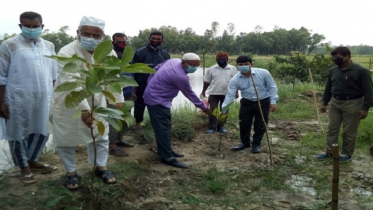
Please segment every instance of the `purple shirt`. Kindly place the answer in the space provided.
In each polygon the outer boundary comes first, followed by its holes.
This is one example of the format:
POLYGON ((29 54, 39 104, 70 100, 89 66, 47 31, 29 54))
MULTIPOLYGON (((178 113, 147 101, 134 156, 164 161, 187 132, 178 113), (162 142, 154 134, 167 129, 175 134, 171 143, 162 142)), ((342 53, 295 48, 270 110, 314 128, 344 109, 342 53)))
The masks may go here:
POLYGON ((171 109, 172 101, 177 95, 180 90, 184 95, 187 98, 197 107, 203 110, 207 109, 199 99, 193 91, 190 85, 189 79, 185 71, 182 67, 180 59, 174 58, 176 59, 169 59, 158 65, 154 68, 157 73, 149 76, 148 83, 144 95, 144 100, 145 104, 152 106, 156 105, 160 105, 171 109))

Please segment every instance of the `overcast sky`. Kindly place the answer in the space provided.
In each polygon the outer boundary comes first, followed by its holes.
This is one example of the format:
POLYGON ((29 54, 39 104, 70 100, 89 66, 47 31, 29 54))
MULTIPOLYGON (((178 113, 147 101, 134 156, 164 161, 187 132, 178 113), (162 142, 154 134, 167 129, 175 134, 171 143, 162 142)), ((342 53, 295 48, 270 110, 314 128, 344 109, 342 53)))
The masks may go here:
POLYGON ((303 26, 315 33, 323 34, 326 38, 326 42, 330 41, 335 45, 358 45, 363 44, 373 46, 373 15, 372 6, 373 0, 269 0, 213 0, 187 0, 183 1, 175 0, 108 0, 104 1, 92 0, 66 0, 62 1, 48 0, 36 0, 32 1, 20 0, 8 0, 0 2, 0 37, 5 33, 19 33, 19 15, 27 10, 41 13, 46 30, 56 31, 67 24, 70 28, 69 34, 74 35, 81 18, 85 15, 100 18, 106 22, 105 34, 110 35, 116 32, 125 32, 129 37, 138 35, 139 30, 166 25, 175 27, 180 30, 190 27, 199 35, 203 35, 206 29, 210 29, 212 22, 217 21, 220 25, 220 34, 226 29, 228 23, 234 23, 236 35, 242 32, 253 32, 256 25, 261 25, 264 31, 272 31, 275 25, 288 30, 294 28, 298 29, 303 26))

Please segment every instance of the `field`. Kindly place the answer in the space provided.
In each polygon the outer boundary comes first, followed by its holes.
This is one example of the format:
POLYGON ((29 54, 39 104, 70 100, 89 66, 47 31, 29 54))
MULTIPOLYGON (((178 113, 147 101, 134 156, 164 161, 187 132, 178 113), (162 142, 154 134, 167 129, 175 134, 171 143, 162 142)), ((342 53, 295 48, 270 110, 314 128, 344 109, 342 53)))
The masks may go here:
MULTIPOLYGON (((95 179, 95 209, 146 210, 247 210, 319 210, 330 209, 332 174, 332 160, 320 161, 316 160, 316 155, 323 152, 325 147, 325 134, 318 123, 311 83, 296 83, 293 91, 293 85, 277 80, 280 98, 277 112, 271 113, 268 127, 270 144, 273 152, 273 166, 270 165, 269 150, 266 137, 262 139, 262 150, 260 154, 252 154, 249 149, 234 152, 229 149, 239 143, 238 118, 239 103, 233 104, 227 126, 230 134, 220 136, 218 132, 211 135, 202 134, 207 127, 207 117, 188 105, 172 111, 172 142, 174 150, 185 155, 181 160, 190 166, 188 170, 178 169, 160 164, 158 156, 148 149, 154 144, 154 136, 147 115, 144 124, 145 133, 141 134, 130 132, 123 137, 137 146, 127 149, 129 157, 122 158, 109 156, 109 167, 117 177, 118 183, 114 185, 104 185, 100 179, 95 179), (218 147, 221 137, 222 145, 218 147)), ((24 187, 17 178, 19 171, 14 169, 0 175, 0 209, 23 209, 27 210, 40 209, 89 209, 90 176, 86 148, 81 147, 77 149, 78 173, 83 179, 83 187, 74 192, 69 192, 62 187, 65 173, 57 155, 53 150, 43 154, 41 161, 58 166, 58 170, 50 174, 36 174, 37 184, 24 187)), ((340 163, 339 197, 340 209, 355 210, 373 210, 373 172, 372 159, 369 155, 368 149, 373 139, 372 133, 373 117, 371 112, 367 118, 361 122, 358 133, 357 147, 352 161, 340 163)), ((264 68, 273 58, 269 56, 254 56, 254 62, 264 68)), ((320 106, 323 87, 315 86, 318 105, 320 106)), ((370 57, 357 57, 352 59, 367 66, 370 57)), ((328 119, 326 114, 321 114, 322 128, 326 131, 328 119)), ((211 54, 208 58, 209 66, 215 62, 211 54)), ((230 59, 234 63, 234 56, 230 59)))

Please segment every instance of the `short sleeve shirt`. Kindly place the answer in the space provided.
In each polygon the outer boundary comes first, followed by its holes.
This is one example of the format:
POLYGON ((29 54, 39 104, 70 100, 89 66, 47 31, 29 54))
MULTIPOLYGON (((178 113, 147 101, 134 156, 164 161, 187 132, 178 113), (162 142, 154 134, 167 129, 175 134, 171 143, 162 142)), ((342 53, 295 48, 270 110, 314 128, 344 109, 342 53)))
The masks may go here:
POLYGON ((203 77, 204 82, 210 83, 208 91, 209 96, 210 95, 226 95, 228 91, 228 85, 229 81, 233 78, 233 76, 237 74, 237 70, 236 67, 229 64, 224 68, 222 68, 218 65, 217 64, 207 69, 204 79, 203 77))

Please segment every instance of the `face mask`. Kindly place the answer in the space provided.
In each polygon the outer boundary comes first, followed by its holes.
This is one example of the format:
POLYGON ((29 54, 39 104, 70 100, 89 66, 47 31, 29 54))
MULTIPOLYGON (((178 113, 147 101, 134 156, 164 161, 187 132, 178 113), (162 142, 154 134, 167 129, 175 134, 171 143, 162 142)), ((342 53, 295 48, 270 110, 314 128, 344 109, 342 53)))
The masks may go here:
POLYGON ((251 66, 250 65, 246 65, 244 66, 238 66, 238 70, 243 73, 249 73, 247 72, 251 71, 251 66))
POLYGON ((218 65, 223 68, 224 67, 227 65, 227 61, 225 60, 217 60, 218 65))
POLYGON ((343 57, 341 58, 337 58, 333 59, 333 61, 336 65, 341 66, 342 66, 344 62, 343 57))
POLYGON ((114 49, 119 51, 123 51, 126 45, 126 44, 121 43, 119 44, 115 44, 114 42, 114 49))
POLYGON ((42 33, 42 29, 41 27, 30 29, 32 28, 29 28, 22 26, 22 34, 26 37, 30 39, 35 39, 39 37, 42 33))
POLYGON ((161 42, 159 41, 150 41, 151 46, 155 48, 159 47, 160 45, 161 47, 161 42))
POLYGON ((94 51, 97 46, 102 40, 98 40, 91 38, 89 38, 81 36, 80 39, 80 44, 82 48, 88 51, 94 51))
POLYGON ((192 66, 188 65, 187 69, 184 70, 188 73, 194 73, 196 71, 198 67, 196 66, 192 66))

